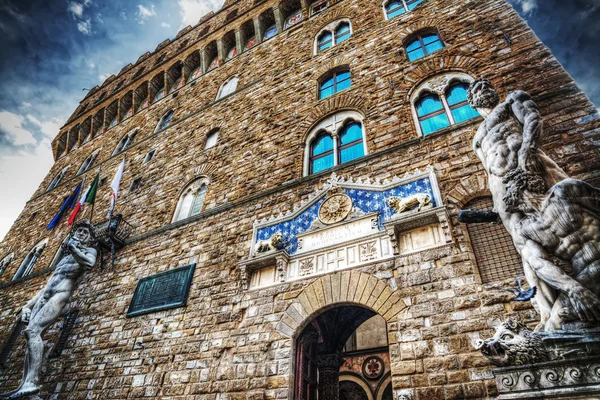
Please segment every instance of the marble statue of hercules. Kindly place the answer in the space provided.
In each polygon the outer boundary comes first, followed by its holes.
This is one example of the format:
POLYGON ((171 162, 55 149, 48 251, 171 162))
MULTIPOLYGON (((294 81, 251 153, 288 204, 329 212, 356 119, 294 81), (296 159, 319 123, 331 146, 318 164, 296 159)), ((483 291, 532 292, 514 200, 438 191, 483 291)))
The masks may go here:
POLYGON ((541 321, 536 330, 549 330, 564 329, 567 322, 586 326, 599 326, 600 320, 600 191, 585 182, 569 178, 564 171, 538 148, 542 132, 542 120, 536 104, 526 92, 518 91, 509 94, 504 102, 500 102, 499 96, 489 81, 482 79, 472 83, 468 93, 469 102, 485 119, 474 137, 473 146, 487 173, 495 210, 500 216, 523 260, 525 275, 530 285, 537 286, 536 302, 541 316, 541 321))
POLYGON ((63 245, 63 256, 57 265, 55 271, 44 288, 22 308, 19 317, 22 321, 28 324, 24 332, 27 341, 27 345, 23 376, 20 386, 12 392, 0 395, 0 398, 11 399, 25 398, 36 394, 40 391, 39 382, 40 374, 44 358, 44 345, 42 336, 46 329, 67 313, 72 296, 85 272, 96 264, 97 251, 92 245, 95 240, 92 226, 86 222, 80 222, 75 226, 69 239, 63 245))

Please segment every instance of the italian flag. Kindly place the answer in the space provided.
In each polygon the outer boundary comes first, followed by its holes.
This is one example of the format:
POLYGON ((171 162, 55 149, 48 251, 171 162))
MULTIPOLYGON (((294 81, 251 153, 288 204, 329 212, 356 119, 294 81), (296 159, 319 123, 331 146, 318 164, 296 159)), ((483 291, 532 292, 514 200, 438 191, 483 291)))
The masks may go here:
POLYGON ((68 226, 71 226, 74 222, 79 212, 85 203, 92 204, 95 202, 95 198, 98 186, 99 185, 100 173, 98 173, 92 183, 88 187, 77 203, 75 207, 68 220, 68 226))

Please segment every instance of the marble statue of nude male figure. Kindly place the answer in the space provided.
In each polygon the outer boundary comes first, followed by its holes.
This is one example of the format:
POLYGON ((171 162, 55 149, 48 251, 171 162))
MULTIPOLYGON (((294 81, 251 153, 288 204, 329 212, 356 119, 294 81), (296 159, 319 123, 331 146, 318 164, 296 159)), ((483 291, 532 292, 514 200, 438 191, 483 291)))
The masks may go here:
POLYGON ((519 91, 509 94, 504 102, 500 102, 499 96, 489 81, 483 79, 472 82, 468 95, 470 103, 485 119, 474 137, 473 146, 487 173, 495 208, 523 259, 525 277, 531 286, 537 286, 536 302, 542 319, 536 330, 551 330, 564 329, 566 323, 580 323, 586 326, 599 326, 600 320, 600 191, 585 182, 569 178, 564 171, 541 150, 539 142, 543 132, 542 118, 535 103, 527 93, 519 91))
POLYGON ((94 246, 95 242, 93 226, 86 222, 80 222, 73 229, 71 236, 63 245, 63 257, 58 263, 53 274, 44 288, 22 308, 19 318, 28 325, 24 332, 27 341, 27 345, 23 376, 20 386, 14 391, 0 395, 0 398, 9 399, 30 398, 40 391, 40 374, 44 360, 44 344, 42 336, 46 329, 61 318, 68 312, 71 299, 79 283, 87 270, 91 269, 96 264, 97 252, 94 246))

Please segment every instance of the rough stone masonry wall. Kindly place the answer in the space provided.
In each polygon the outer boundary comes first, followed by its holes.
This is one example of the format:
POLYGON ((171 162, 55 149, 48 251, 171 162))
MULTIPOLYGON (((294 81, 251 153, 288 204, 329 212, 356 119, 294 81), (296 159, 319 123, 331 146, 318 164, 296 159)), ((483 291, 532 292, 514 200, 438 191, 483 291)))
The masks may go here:
MULTIPOLYGON (((139 126, 134 146, 124 153, 128 163, 118 207, 143 235, 119 252, 115 270, 94 271, 75 297, 82 310, 64 355, 48 364, 43 393, 56 393, 58 398, 131 399, 139 398, 234 399, 288 398, 291 381, 294 324, 300 325, 316 310, 339 299, 372 307, 376 304, 387 319, 394 390, 413 389, 417 399, 494 397, 496 393, 488 364, 472 347, 473 340, 491 334, 491 326, 514 312, 528 322, 537 318, 529 305, 510 303, 508 295, 480 282, 466 229, 455 220, 456 213, 469 199, 485 193, 485 176, 469 145, 480 119, 424 137, 417 136, 408 101, 408 91, 422 80, 440 71, 457 70, 491 79, 503 96, 515 89, 529 91, 540 105, 546 126, 543 148, 573 176, 594 180, 598 172, 597 140, 599 120, 591 103, 510 6, 502 0, 486 1, 429 0, 406 15, 385 22, 378 1, 342 0, 323 13, 237 57, 181 89, 175 100, 171 95, 58 160, 1 245, 0 257, 13 250, 16 259, 0 278, 0 341, 7 339, 16 312, 48 279, 47 267, 67 231, 64 225, 48 233, 44 227, 79 180, 73 176, 83 160, 96 149, 101 149, 96 166, 85 175, 90 182, 102 162, 102 175, 110 180, 123 156, 110 157, 122 135, 139 126), (302 178, 302 157, 305 138, 312 124, 332 111, 349 107, 364 113, 369 156, 335 168, 337 175, 359 178, 386 178, 434 165, 442 196, 453 217, 453 245, 441 251, 427 252, 317 279, 313 278, 250 292, 242 290, 237 264, 249 253, 253 221, 289 210, 323 185, 331 171, 302 178), (139 278, 192 262, 197 264, 187 307, 126 319, 125 314, 139 278), (187 223, 170 224, 180 190, 197 175, 211 179, 204 213, 187 223), (438 29, 446 45, 445 49, 411 64, 398 51, 409 32, 432 26, 438 29), (354 31, 351 39, 317 56, 312 55, 313 37, 323 25, 342 17, 351 17, 354 31), (336 65, 350 65, 353 87, 326 100, 317 100, 316 79, 336 65), (37 265, 38 275, 7 286, 29 248, 46 236, 50 243, 37 265), (214 102, 219 85, 232 75, 240 76, 239 90, 229 98, 214 102), (154 135, 157 119, 171 108, 177 110, 171 127, 154 135), (69 174, 58 188, 43 194, 53 175, 70 163, 69 174), (218 146, 204 151, 205 134, 213 127, 221 127, 218 146), (347 293, 322 284, 337 279, 349 281, 347 293), (127 189, 135 177, 143 177, 142 189, 129 193, 127 189), (289 306, 301 310, 298 321, 290 321, 289 306), (149 164, 141 161, 151 148, 158 152, 149 164), (28 218, 34 210, 39 212, 32 222, 28 218)), ((0 388, 13 387, 20 377, 23 339, 5 369, 0 370, 0 388)), ((103 220, 108 207, 108 185, 101 188, 93 220, 103 220)), ((248 12, 248 19, 277 3, 266 2, 248 12)), ((181 51, 183 60, 193 48, 181 51)), ((57 336, 56 329, 48 333, 51 340, 57 336)))

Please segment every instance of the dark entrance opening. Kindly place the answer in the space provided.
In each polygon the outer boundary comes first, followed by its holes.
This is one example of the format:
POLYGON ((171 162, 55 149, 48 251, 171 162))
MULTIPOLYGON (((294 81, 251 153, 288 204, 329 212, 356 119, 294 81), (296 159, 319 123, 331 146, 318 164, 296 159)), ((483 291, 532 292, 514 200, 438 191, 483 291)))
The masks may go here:
POLYGON ((387 334, 387 322, 379 315, 366 307, 355 305, 340 305, 320 312, 311 319, 298 336, 296 345, 294 400, 381 400, 391 398, 390 367, 387 334))

